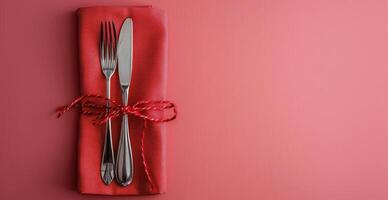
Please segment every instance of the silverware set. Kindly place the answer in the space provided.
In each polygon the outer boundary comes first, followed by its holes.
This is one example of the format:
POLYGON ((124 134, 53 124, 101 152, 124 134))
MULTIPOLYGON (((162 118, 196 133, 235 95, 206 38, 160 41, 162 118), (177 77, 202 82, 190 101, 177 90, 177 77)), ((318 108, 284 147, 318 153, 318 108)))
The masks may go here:
MULTIPOLYGON (((121 28, 118 41, 117 40, 115 26, 113 22, 102 22, 100 29, 100 62, 103 75, 104 74, 106 82, 106 97, 110 99, 110 84, 111 78, 115 71, 117 63, 122 97, 122 104, 127 105, 131 77, 132 73, 133 29, 133 22, 131 18, 126 18, 121 28)), ((110 118, 106 123, 104 147, 103 148, 101 163, 101 177, 104 183, 108 185, 113 181, 114 177, 121 186, 127 186, 132 182, 133 176, 133 160, 129 134, 129 124, 127 115, 123 115, 122 119, 120 137, 116 159, 115 163, 112 141, 111 124, 110 118)), ((107 112, 109 112, 109 102, 107 102, 107 112)))

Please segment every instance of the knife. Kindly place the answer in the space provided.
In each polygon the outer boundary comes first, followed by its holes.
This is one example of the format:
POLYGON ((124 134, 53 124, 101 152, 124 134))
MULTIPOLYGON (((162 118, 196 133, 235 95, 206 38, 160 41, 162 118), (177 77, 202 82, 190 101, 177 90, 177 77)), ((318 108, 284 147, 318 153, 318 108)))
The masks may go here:
MULTIPOLYGON (((126 18, 121 28, 119 37, 117 50, 118 60, 118 70, 122 96, 122 103, 125 107, 128 103, 128 96, 132 72, 133 46, 133 22, 131 18, 126 18)), ((128 115, 124 114, 122 118, 120 138, 118 148, 116 163, 116 177, 117 181, 121 186, 125 186, 129 185, 132 181, 133 177, 133 164, 132 149, 131 149, 129 133, 128 115)))

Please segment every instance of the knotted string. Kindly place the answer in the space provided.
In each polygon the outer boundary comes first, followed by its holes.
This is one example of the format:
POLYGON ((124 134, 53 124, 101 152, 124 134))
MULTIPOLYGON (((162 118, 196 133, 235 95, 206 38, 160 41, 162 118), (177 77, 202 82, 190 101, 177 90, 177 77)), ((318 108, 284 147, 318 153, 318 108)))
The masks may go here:
POLYGON ((57 112, 58 112, 57 117, 58 118, 73 108, 77 107, 80 108, 80 112, 81 114, 93 117, 92 122, 93 124, 98 125, 104 124, 108 119, 112 119, 121 116, 125 114, 132 115, 140 118, 144 120, 141 136, 140 146, 142 163, 147 180, 150 186, 151 192, 154 188, 154 183, 151 177, 149 169, 145 157, 144 142, 145 136, 145 132, 147 128, 147 121, 156 122, 167 122, 175 119, 177 115, 176 105, 169 101, 139 101, 132 105, 125 106, 103 96, 91 94, 87 95, 81 96, 75 99, 69 104, 58 109, 57 112), (158 113, 158 116, 152 115, 152 113, 158 113), (106 103, 109 102, 109 110, 106 103))

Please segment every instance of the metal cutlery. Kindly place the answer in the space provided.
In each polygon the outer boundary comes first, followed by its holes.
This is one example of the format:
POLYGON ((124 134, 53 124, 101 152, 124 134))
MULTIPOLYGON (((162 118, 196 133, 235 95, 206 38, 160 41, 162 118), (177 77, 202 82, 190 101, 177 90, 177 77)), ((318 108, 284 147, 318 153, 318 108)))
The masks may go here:
MULTIPOLYGON (((128 96, 132 72, 133 31, 133 22, 131 18, 126 18, 121 28, 118 43, 117 49, 119 77, 120 81, 122 97, 122 104, 127 106, 128 102, 128 96)), ((116 161, 116 177, 117 181, 120 185, 125 186, 129 185, 132 181, 133 177, 133 164, 132 149, 131 149, 129 133, 128 115, 124 114, 122 118, 121 130, 119 143, 116 161)))
MULTIPOLYGON (((106 96, 109 100, 110 96, 110 81, 113 74, 114 74, 117 63, 117 56, 116 49, 117 43, 115 26, 113 22, 102 22, 100 29, 100 62, 102 70, 106 80, 106 96)), ((112 141, 111 125, 111 121, 110 119, 106 122, 105 137, 104 146, 102 155, 101 166, 101 177, 103 181, 106 185, 110 184, 114 178, 114 165, 115 165, 113 148, 112 141)), ((109 102, 107 102, 107 112, 109 112, 109 102)))

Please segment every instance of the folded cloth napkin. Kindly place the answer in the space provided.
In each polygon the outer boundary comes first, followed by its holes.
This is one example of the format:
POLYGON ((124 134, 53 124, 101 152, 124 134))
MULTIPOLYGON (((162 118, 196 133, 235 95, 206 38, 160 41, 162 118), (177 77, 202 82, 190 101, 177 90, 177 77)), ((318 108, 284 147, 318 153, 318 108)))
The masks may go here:
MULTIPOLYGON (((167 59, 166 18, 163 12, 148 6, 138 6, 134 7, 93 7, 81 8, 77 11, 79 29, 79 51, 81 86, 82 95, 90 94, 105 95, 105 79, 102 73, 99 58, 99 43, 100 23, 104 21, 114 21, 118 35, 125 18, 129 17, 133 18, 133 68, 128 101, 130 106, 141 100, 164 100, 166 92, 167 59)), ((134 161, 134 175, 132 183, 126 187, 121 187, 114 181, 108 186, 103 183, 100 176, 100 168, 104 137, 104 126, 92 125, 90 118, 80 115, 78 154, 78 188, 81 193, 86 194, 117 195, 141 195, 162 193, 166 191, 165 144, 165 128, 163 123, 148 123, 145 135, 144 146, 145 159, 149 170, 149 175, 154 185, 151 189, 141 158, 141 133, 144 123, 141 119, 129 115, 130 135, 134 161)), ((111 80, 111 99, 121 102, 120 86, 116 67, 116 71, 111 80)), ((112 132, 114 151, 116 156, 120 130, 121 116, 112 120, 112 132)))

